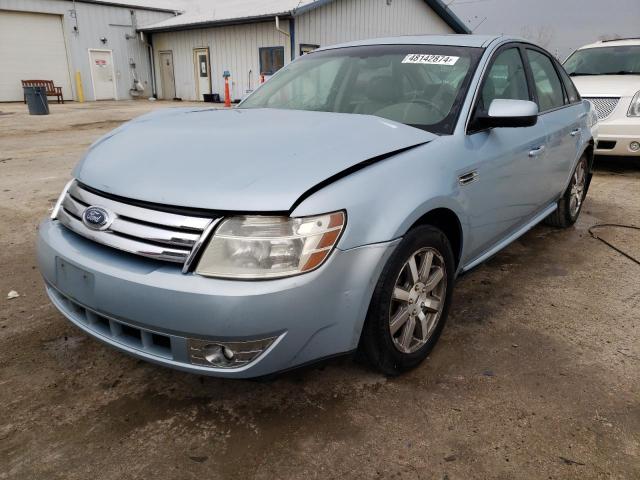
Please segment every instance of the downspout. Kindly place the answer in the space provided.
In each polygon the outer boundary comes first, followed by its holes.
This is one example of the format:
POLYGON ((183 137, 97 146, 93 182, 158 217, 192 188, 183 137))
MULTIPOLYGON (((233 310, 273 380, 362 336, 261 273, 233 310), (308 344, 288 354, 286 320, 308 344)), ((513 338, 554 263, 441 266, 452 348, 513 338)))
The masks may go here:
POLYGON ((284 31, 280 26, 280 21, 279 16, 275 16, 275 29, 280 33, 288 37, 289 37, 290 41, 291 53, 291 60, 295 59, 294 58, 294 50, 293 45, 294 39, 294 35, 291 34, 293 23, 293 18, 290 19, 289 28, 290 32, 284 31))
POLYGON ((290 39, 291 61, 295 60, 296 55, 295 40, 295 20, 292 16, 289 20, 290 39))
POLYGON ((147 46, 149 54, 149 63, 151 76, 152 92, 152 97, 157 99, 156 82, 156 77, 154 57, 154 53, 152 43, 145 40, 145 32, 140 32, 140 38, 143 43, 147 46))

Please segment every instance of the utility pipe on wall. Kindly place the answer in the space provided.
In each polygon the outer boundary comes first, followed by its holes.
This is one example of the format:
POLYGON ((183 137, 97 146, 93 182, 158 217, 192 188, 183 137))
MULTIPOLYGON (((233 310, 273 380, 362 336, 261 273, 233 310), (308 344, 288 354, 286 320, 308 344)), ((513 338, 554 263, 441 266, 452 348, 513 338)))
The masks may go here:
POLYGON ((276 30, 281 33, 288 37, 290 37, 290 32, 284 31, 284 30, 280 28, 280 21, 278 16, 275 17, 276 30))
POLYGON ((275 19, 276 26, 276 30, 289 38, 290 48, 291 49, 290 54, 290 58, 292 62, 295 58, 295 41, 294 37, 295 33, 294 26, 294 19, 292 18, 289 19, 289 32, 286 31, 280 28, 280 20, 278 16, 276 16, 275 19))

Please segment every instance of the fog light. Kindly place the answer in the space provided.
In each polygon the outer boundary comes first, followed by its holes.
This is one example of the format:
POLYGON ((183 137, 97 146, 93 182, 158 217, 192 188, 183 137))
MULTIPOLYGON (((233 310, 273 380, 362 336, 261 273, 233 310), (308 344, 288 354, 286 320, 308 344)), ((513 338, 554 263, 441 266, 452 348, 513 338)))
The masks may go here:
POLYGON ((194 339, 188 339, 188 347, 190 360, 192 364, 211 367, 212 368, 237 368, 245 365, 257 359, 276 340, 276 336, 271 338, 241 342, 214 342, 206 340, 194 339))
POLYGON ((227 348, 220 345, 215 344, 211 344, 204 347, 202 351, 204 355, 204 359, 213 366, 220 367, 224 367, 228 365, 230 361, 233 357, 233 353, 232 351, 230 357, 227 353, 227 348))
POLYGON ((629 147, 632 152, 636 152, 640 150, 640 142, 634 141, 632 141, 629 146, 629 147))

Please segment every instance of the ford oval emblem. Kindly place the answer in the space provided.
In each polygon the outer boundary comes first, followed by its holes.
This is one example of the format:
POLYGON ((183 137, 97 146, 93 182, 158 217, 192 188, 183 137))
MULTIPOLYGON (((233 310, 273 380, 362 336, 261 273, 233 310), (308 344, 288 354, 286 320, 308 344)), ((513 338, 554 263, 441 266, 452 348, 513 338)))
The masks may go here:
POLYGON ((82 219, 84 225, 93 230, 104 230, 108 228, 112 220, 111 216, 107 210, 101 207, 94 206, 90 206, 83 212, 82 219))

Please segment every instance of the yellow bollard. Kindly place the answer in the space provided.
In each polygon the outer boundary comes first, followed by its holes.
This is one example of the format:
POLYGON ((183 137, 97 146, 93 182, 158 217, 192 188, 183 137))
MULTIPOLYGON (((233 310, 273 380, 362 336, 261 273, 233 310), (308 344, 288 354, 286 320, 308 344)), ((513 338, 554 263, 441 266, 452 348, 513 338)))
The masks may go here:
POLYGON ((79 71, 77 71, 75 76, 77 99, 79 103, 84 103, 84 96, 82 84, 81 75, 79 71))

